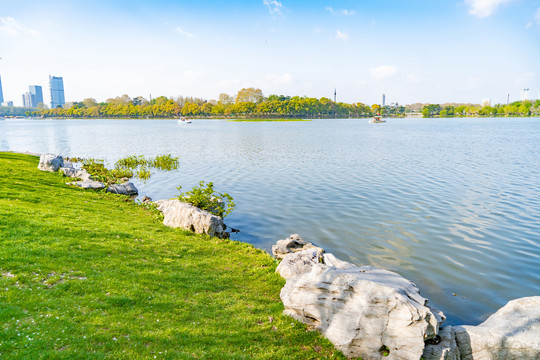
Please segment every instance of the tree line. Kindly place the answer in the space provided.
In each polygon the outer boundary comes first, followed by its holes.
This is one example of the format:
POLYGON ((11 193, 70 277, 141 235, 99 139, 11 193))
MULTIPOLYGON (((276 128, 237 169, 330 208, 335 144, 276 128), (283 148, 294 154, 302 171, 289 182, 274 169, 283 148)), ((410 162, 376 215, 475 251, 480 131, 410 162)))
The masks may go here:
MULTIPOLYGON (((335 102, 328 98, 318 98, 278 95, 272 95, 265 97, 260 89, 243 88, 234 96, 223 93, 219 95, 218 100, 206 100, 201 98, 185 97, 169 98, 162 96, 148 100, 140 96, 132 99, 127 94, 99 103, 90 98, 68 104, 62 108, 46 109, 28 112, 28 116, 45 117, 88 118, 165 118, 185 116, 192 117, 295 117, 310 118, 346 118, 369 117, 381 111, 380 106, 375 104, 371 106, 359 102, 350 104, 341 102, 335 102)), ((385 106, 385 113, 389 115, 402 115, 406 109, 397 105, 385 106)))
POLYGON ((379 114, 388 117, 404 117, 409 112, 421 111, 424 117, 487 116, 540 116, 540 100, 532 101, 519 101, 504 105, 484 106, 472 104, 413 104, 406 107, 395 103, 383 107, 377 104, 369 105, 360 102, 352 103, 335 102, 326 97, 318 98, 278 95, 272 95, 265 97, 260 89, 243 88, 234 96, 224 93, 220 94, 217 100, 207 100, 202 98, 181 96, 174 98, 162 96, 150 99, 139 96, 134 98, 124 95, 98 103, 95 99, 89 98, 79 102, 68 103, 63 107, 52 109, 25 109, 26 116, 69 118, 172 118, 181 116, 203 118, 239 117, 268 118, 350 118, 369 117, 379 114))
POLYGON ((507 104, 497 104, 493 106, 488 105, 482 106, 478 105, 464 106, 466 105, 456 106, 443 106, 436 104, 425 105, 422 110, 423 117, 444 117, 467 116, 484 116, 488 117, 507 116, 536 116, 540 115, 540 100, 531 101, 526 100, 524 101, 518 101, 507 104))

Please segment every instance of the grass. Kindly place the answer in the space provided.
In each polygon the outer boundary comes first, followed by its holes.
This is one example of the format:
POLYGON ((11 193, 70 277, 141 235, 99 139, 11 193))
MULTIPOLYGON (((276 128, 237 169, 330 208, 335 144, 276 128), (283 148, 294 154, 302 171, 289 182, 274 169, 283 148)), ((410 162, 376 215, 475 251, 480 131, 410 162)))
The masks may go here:
POLYGON ((228 121, 237 122, 289 122, 308 121, 312 121, 308 119, 287 119, 283 118, 281 119, 238 119, 230 120, 228 121))
POLYGON ((117 195, 68 187, 64 185, 67 180, 58 174, 38 171, 38 157, 9 153, 0 153, 0 359, 345 359, 320 333, 307 331, 305 326, 283 315, 279 292, 285 281, 275 273, 276 262, 267 254, 245 243, 207 237, 163 226, 156 213, 117 195))

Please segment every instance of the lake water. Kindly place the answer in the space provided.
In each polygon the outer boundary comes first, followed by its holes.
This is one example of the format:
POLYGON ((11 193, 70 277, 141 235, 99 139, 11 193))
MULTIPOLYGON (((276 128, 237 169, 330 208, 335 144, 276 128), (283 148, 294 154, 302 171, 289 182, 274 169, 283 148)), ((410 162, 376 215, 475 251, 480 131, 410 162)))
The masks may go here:
POLYGON ((0 120, 0 150, 59 153, 64 156, 95 157, 112 162, 127 155, 140 154, 151 156, 169 153, 180 158, 180 170, 155 174, 146 184, 136 183, 141 196, 148 195, 155 200, 174 197, 180 184, 186 191, 201 180, 214 182, 217 191, 231 193, 238 207, 225 221, 231 226, 242 230, 232 238, 269 250, 276 241, 295 233, 335 254, 340 258, 361 265, 373 265, 397 272, 416 283, 422 294, 447 315, 449 324, 478 324, 511 299, 540 294, 540 118, 468 119, 391 119, 386 124, 369 124, 367 119, 335 120, 316 120, 308 122, 232 122, 221 120, 196 120, 191 124, 179 124, 174 120, 0 120))

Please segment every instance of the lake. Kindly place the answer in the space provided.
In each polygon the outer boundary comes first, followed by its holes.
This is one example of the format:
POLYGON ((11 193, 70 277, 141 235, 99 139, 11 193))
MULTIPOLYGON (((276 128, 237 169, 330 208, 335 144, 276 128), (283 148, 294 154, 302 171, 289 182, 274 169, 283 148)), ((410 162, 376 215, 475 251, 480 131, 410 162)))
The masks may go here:
POLYGON ((267 250, 278 240, 296 233, 341 258, 359 265, 372 265, 395 271, 414 282, 432 305, 444 311, 448 324, 478 324, 510 300, 540 293, 540 118, 508 118, 487 119, 465 118, 461 119, 390 119, 385 124, 369 124, 368 119, 320 120, 305 122, 233 122, 222 120, 194 120, 192 124, 179 124, 174 120, 0 120, 0 151, 50 152, 68 156, 101 158, 111 163, 124 156, 171 154, 180 158, 180 170, 156 173, 146 184, 135 182, 141 196, 147 195, 155 200, 174 197, 180 184, 185 192, 201 180, 214 182, 217 191, 231 193, 238 207, 226 220, 227 224, 242 231, 232 239, 248 242, 267 250))

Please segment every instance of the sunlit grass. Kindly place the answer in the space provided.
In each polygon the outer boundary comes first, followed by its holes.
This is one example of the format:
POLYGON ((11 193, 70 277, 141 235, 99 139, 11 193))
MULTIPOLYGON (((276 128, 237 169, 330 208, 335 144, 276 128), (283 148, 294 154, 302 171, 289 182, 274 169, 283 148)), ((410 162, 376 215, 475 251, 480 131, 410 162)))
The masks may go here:
POLYGON ((154 209, 140 206, 118 195, 67 187, 59 174, 37 171, 38 157, 0 152, 0 359, 302 359, 345 358, 316 332, 308 332, 303 325, 283 315, 279 292, 285 281, 275 273, 276 262, 267 254, 245 243, 202 236, 162 226, 154 209))

